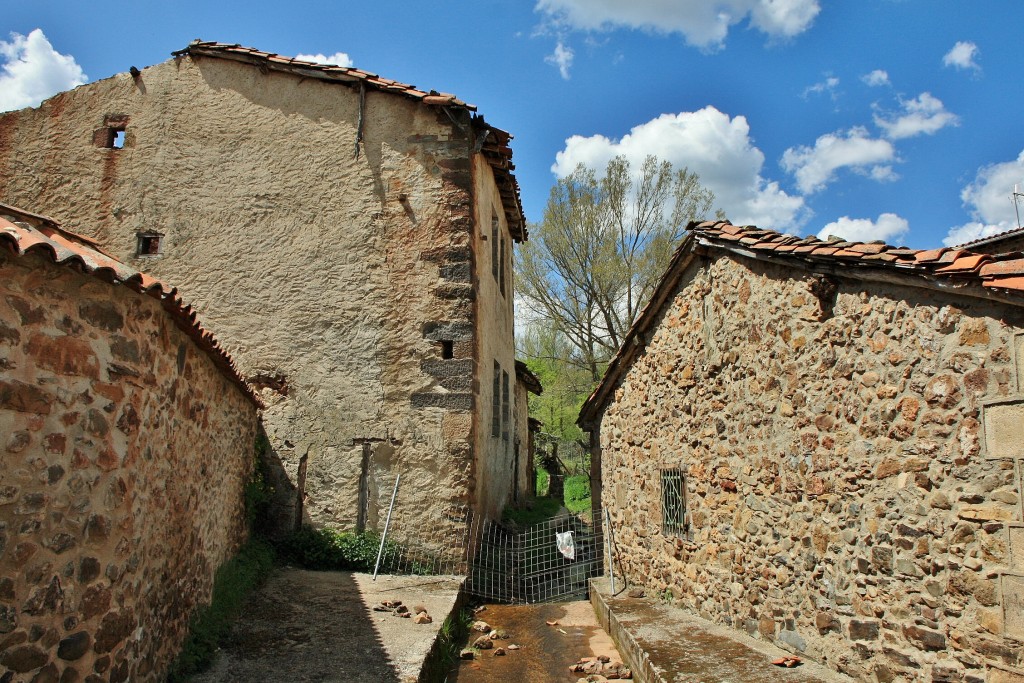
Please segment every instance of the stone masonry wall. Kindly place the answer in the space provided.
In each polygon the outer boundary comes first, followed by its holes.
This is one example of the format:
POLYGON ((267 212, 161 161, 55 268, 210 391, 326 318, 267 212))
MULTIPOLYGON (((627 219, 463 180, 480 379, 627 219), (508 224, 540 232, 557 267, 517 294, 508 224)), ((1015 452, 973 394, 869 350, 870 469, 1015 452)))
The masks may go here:
POLYGON ((250 474, 258 409, 171 320, 158 301, 31 254, 19 258, 0 251, 0 635, 0 668, 6 681, 160 681, 181 644, 195 606, 209 601, 214 570, 236 550, 245 533, 242 489, 250 474))
POLYGON ((441 110, 392 94, 349 87, 217 58, 184 56, 143 70, 137 79, 125 73, 55 96, 36 109, 0 115, 0 200, 54 216, 69 228, 89 235, 118 257, 180 288, 263 397, 282 534, 302 522, 345 529, 382 527, 396 474, 403 475, 392 525, 397 533, 411 535, 434 526, 450 507, 474 503, 474 393, 478 376, 472 243, 474 213, 471 124, 466 111, 454 111, 455 123, 441 110), (94 133, 112 122, 126 129, 123 149, 97 147, 94 133), (161 254, 136 257, 138 234, 161 233, 161 254))
POLYGON ((603 503, 611 510, 618 564, 628 579, 708 619, 742 629, 865 681, 1022 681, 1024 665, 1024 536, 1021 523, 1021 458, 1024 453, 1021 345, 1024 317, 1020 308, 899 285, 837 278, 834 298, 812 294, 812 273, 724 255, 696 258, 606 409, 601 424, 603 503), (684 471, 688 510, 686 534, 663 533, 660 470, 677 467, 684 471))

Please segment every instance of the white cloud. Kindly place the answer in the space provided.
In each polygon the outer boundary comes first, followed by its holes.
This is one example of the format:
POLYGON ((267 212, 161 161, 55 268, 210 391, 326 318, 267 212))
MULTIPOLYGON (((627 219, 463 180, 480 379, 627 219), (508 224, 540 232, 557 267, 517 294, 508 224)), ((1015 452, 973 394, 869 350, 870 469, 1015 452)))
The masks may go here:
POLYGON ((931 135, 945 127, 959 125, 958 117, 945 109, 942 101, 925 91, 915 99, 907 100, 900 99, 902 111, 899 115, 874 115, 874 122, 884 130, 887 137, 893 140, 901 139, 923 134, 931 135))
POLYGON ((618 141, 598 134, 590 137, 574 136, 568 139, 564 149, 558 153, 551 171, 564 178, 580 163, 595 169, 603 169, 614 156, 625 155, 635 170, 639 168, 645 157, 652 154, 681 168, 686 167, 698 174, 703 185, 716 193, 716 207, 722 208, 730 220, 737 224, 755 224, 761 227, 790 231, 805 223, 808 213, 803 198, 789 195, 774 182, 760 176, 765 156, 751 141, 748 121, 742 116, 731 117, 710 106, 698 111, 664 115, 637 126, 618 141))
POLYGON ((62 55, 55 51, 41 30, 37 28, 25 36, 11 32, 9 42, 0 40, 0 59, 3 63, 0 67, 0 112, 38 105, 45 99, 57 93, 74 88, 86 82, 87 77, 71 55, 62 55))
POLYGON ((836 89, 840 82, 839 78, 830 76, 823 81, 807 87, 802 94, 805 100, 809 95, 816 94, 828 93, 831 99, 836 100, 836 89))
POLYGON ((831 236, 838 236, 848 241, 855 241, 868 242, 880 240, 890 243, 908 233, 909 225, 907 220, 893 213, 882 213, 877 220, 865 219, 854 219, 844 216, 835 221, 825 225, 817 235, 819 239, 827 240, 831 236))
POLYGON ((879 180, 892 180, 897 177, 888 164, 897 160, 895 149, 889 141, 871 138, 863 127, 855 127, 845 132, 840 131, 820 136, 812 147, 802 146, 786 149, 780 162, 783 168, 794 175, 797 186, 803 193, 810 194, 820 190, 834 180, 835 172, 843 167, 879 180))
POLYGON ((980 67, 975 60, 980 51, 975 43, 967 41, 958 41, 950 51, 944 55, 943 60, 944 66, 951 66, 959 70, 967 70, 980 71, 980 67))
MULTIPOLYGON (((974 181, 965 187, 961 193, 961 199, 968 210, 973 220, 963 225, 951 228, 943 241, 948 247, 1017 228, 1016 212, 1011 197, 1015 185, 1020 185, 1024 191, 1024 150, 1015 160, 990 165, 979 169, 974 181)), ((1020 206, 1023 213, 1024 206, 1020 206)))
POLYGON ((571 47, 566 46, 561 40, 557 44, 553 53, 545 57, 545 61, 558 67, 561 77, 567 81, 571 77, 569 72, 574 58, 574 52, 571 47))
POLYGON ((731 27, 748 18, 750 25, 772 38, 788 38, 800 34, 809 28, 820 11, 819 0, 720 0, 713 2, 701 0, 551 0, 539 0, 534 8, 556 23, 576 29, 592 31, 623 27, 663 33, 680 33, 689 44, 706 49, 721 48, 731 27))
POLYGON ((876 87, 888 85, 890 84, 888 73, 885 70, 877 69, 861 77, 861 80, 870 87, 876 87))
POLYGON ((312 62, 324 65, 333 65, 343 67, 352 67, 353 63, 349 55, 343 52, 337 52, 330 55, 325 55, 320 53, 314 54, 298 54, 295 58, 300 60, 312 62))

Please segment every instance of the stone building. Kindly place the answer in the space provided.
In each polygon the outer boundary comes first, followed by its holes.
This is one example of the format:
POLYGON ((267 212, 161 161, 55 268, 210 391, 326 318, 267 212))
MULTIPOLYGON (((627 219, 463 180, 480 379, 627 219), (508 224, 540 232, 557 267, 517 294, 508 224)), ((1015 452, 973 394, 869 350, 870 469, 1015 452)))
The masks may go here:
POLYGON ((543 389, 540 379, 528 368, 525 362, 516 359, 515 364, 516 377, 514 422, 515 426, 513 471, 514 475, 512 503, 518 506, 534 495, 536 475, 534 460, 534 435, 540 428, 541 423, 537 420, 529 417, 528 394, 542 395, 543 389))
POLYGON ((994 256, 953 249, 918 251, 876 243, 826 242, 722 223, 694 224, 649 303, 581 413, 580 424, 594 435, 602 480, 601 500, 612 518, 616 571, 630 583, 641 585, 708 619, 740 629, 866 681, 1024 681, 1024 529, 1021 500, 1024 423, 1024 260, 1017 254, 994 256))
POLYGON ((272 446, 271 467, 276 470, 280 532, 303 522, 346 529, 380 527, 396 476, 402 475, 393 525, 400 534, 434 527, 453 508, 471 507, 495 517, 511 496, 513 388, 514 384, 512 248, 527 237, 507 133, 486 123, 472 106, 449 94, 421 90, 361 70, 310 63, 234 45, 196 41, 164 63, 79 87, 29 109, 0 115, 0 199, 48 212, 119 258, 180 287, 231 354, 266 405, 262 421, 272 446))
POLYGON ((956 248, 964 249, 976 252, 994 254, 1024 251, 1024 229, 1019 228, 990 236, 977 239, 957 246, 956 248))
POLYGON ((185 636, 195 608, 209 602, 215 570, 234 554, 246 533, 243 489, 251 474, 259 405, 225 353, 172 288, 100 252, 92 241, 64 231, 51 220, 0 204, 0 669, 3 681, 162 681, 185 636))

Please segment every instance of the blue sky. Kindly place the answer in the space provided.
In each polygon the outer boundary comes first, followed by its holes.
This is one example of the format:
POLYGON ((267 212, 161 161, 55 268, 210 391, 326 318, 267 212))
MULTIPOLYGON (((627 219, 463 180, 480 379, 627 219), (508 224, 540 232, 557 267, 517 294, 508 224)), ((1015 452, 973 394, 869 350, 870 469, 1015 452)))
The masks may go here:
POLYGON ((619 152, 638 162, 652 152, 699 173, 731 220, 798 234, 841 234, 852 239, 881 239, 924 249, 1018 227, 1010 197, 1016 182, 1024 188, 1024 93, 1018 44, 1024 9, 1020 0, 734 0, 605 0, 301 2, 180 2, 112 5, 106 12, 79 0, 37 0, 7 5, 0 20, 0 109, 19 108, 79 83, 163 61, 194 38, 239 43, 286 55, 321 55, 424 88, 452 92, 477 105, 489 122, 513 133, 517 172, 528 220, 540 220, 552 182, 580 162, 599 167, 619 152))

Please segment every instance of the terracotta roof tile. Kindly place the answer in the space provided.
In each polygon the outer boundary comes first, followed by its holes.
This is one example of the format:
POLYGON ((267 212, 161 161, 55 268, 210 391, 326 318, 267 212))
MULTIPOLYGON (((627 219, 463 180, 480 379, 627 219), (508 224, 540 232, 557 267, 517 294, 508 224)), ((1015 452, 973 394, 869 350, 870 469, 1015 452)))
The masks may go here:
MULTIPOLYGON (((671 299, 671 291, 689 260, 694 244, 730 251, 737 250, 737 243, 743 244, 741 251, 756 250, 759 256, 780 262, 819 263, 830 267, 832 272, 841 273, 845 270, 868 269, 878 272, 898 273, 907 278, 919 277, 938 282, 955 283, 961 287, 978 286, 974 293, 996 290, 1002 298, 1024 305, 1024 253, 992 255, 974 253, 960 249, 917 250, 876 242, 866 243, 837 240, 829 242, 813 237, 798 239, 748 226, 737 226, 720 222, 690 223, 690 235, 677 249, 666 272, 656 288, 651 300, 627 333, 619 350, 609 363, 606 374, 582 407, 577 424, 591 426, 622 375, 643 347, 643 335, 656 320, 662 306, 671 299)), ((947 288, 947 293, 967 295, 967 290, 947 288)))
POLYGON ((974 240, 957 245, 958 248, 967 248, 986 245, 999 242, 1010 238, 1014 238, 1020 236, 1024 236, 1024 228, 1017 228, 985 237, 978 238, 974 240))
POLYGON ((208 330, 197 321, 195 310, 181 299, 175 288, 124 263, 103 252, 93 241, 60 227, 53 219, 0 203, 0 244, 19 257, 32 253, 43 255, 57 265, 74 266, 84 272, 114 285, 122 285, 161 301, 163 307, 181 329, 193 339, 200 348, 206 352, 225 375, 256 403, 260 404, 259 399, 242 378, 230 356, 208 330))

